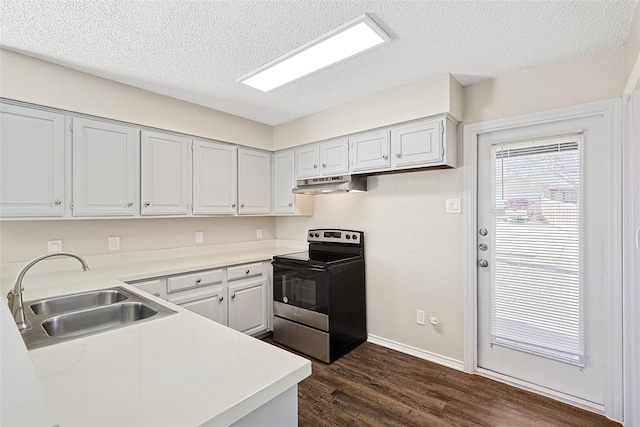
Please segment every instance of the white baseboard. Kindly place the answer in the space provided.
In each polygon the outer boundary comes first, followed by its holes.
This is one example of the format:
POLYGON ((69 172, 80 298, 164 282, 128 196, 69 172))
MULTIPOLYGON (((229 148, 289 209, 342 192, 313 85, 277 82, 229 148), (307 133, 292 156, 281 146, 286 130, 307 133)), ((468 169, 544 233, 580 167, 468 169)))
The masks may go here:
POLYGON ((464 365, 463 361, 444 356, 421 349, 384 338, 373 335, 368 335, 368 342, 375 344, 394 350, 417 357, 421 359, 445 366, 459 371, 463 371, 464 365))

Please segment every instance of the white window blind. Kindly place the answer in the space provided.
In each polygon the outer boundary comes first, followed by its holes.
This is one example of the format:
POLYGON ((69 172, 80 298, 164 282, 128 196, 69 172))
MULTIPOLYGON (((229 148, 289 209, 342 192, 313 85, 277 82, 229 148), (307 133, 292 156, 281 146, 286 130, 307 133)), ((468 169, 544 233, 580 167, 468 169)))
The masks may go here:
POLYGON ((582 302, 582 161, 582 136, 572 136, 541 141, 508 143, 493 145, 492 151, 492 195, 494 203, 495 233, 491 299, 492 303, 491 318, 492 344, 504 346, 573 364, 584 366, 584 340, 582 302))

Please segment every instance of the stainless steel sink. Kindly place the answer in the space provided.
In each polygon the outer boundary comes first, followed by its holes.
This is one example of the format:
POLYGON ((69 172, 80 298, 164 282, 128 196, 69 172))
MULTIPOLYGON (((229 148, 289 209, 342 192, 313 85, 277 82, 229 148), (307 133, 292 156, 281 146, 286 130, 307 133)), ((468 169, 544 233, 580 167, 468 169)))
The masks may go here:
POLYGON ((42 326, 46 332, 51 337, 72 337, 85 335, 109 329, 117 328, 156 315, 158 312, 152 308, 142 303, 129 303, 115 304, 98 308, 69 313, 55 316, 42 322, 42 326))
POLYGON ((52 298, 28 305, 35 315, 55 315, 71 311, 103 306, 126 300, 128 296, 117 290, 110 289, 83 293, 52 298))
POLYGON ((26 310, 26 315, 32 327, 21 331, 24 340, 28 349, 42 347, 139 323, 161 318, 176 312, 149 299, 121 287, 115 287, 100 290, 26 302, 30 310, 26 310))

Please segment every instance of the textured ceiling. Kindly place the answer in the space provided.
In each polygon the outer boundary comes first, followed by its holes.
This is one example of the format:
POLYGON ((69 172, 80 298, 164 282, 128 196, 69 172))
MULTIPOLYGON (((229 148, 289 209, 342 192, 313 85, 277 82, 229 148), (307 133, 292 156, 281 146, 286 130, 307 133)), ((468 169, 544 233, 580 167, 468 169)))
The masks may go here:
POLYGON ((94 1, 27 1, 1 0, 0 43, 2 47, 92 74, 272 125, 448 73, 465 85, 489 78, 623 45, 638 1, 357 1, 94 1), (392 36, 391 43, 271 92, 263 93, 236 82, 237 78, 363 13, 367 13, 392 36))

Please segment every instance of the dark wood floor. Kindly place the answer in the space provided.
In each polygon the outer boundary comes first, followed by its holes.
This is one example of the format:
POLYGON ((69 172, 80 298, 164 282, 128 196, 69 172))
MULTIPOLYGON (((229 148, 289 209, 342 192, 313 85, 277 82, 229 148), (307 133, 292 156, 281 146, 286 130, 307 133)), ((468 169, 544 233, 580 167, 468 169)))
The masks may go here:
MULTIPOLYGON (((577 427, 598 426, 621 426, 603 417, 574 407, 479 376, 467 374, 373 344, 366 342, 330 365, 312 359, 312 375, 299 384, 299 427, 336 426, 463 426, 512 427, 573 426, 577 427)), ((265 341, 275 345, 268 336, 265 341)))

